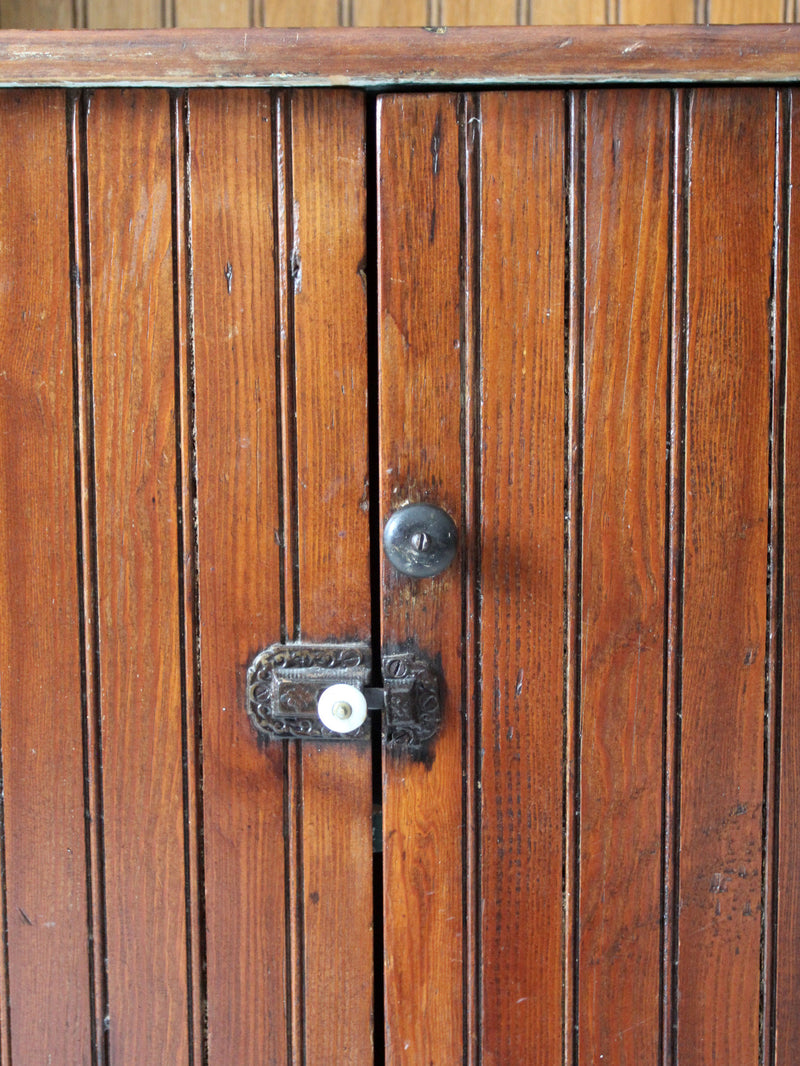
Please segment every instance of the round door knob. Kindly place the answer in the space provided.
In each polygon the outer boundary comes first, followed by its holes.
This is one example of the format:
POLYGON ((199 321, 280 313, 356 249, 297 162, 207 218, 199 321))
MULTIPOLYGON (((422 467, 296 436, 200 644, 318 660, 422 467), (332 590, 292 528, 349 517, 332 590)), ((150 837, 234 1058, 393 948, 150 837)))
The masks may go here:
POLYGON ((428 577, 437 575, 447 568, 455 557, 457 545, 457 530, 452 518, 441 508, 427 504, 410 504, 401 508, 392 514, 385 525, 383 537, 384 549, 391 564, 400 572, 411 577, 428 577))
POLYGON ((317 710, 321 722, 330 730, 337 733, 350 733, 358 729, 365 722, 367 715, 367 703, 363 694, 356 686, 340 683, 329 686, 319 696, 317 710))

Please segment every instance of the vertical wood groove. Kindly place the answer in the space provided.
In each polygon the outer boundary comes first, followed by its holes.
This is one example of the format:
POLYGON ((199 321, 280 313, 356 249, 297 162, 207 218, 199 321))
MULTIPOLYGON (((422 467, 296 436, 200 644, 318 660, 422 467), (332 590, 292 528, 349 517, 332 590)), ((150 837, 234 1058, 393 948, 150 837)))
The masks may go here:
POLYGON ((88 213, 87 120, 90 100, 86 92, 69 97, 67 119, 68 127, 69 181, 72 264, 71 268, 77 476, 76 481, 78 521, 81 646, 83 683, 83 733, 86 825, 87 888, 90 993, 93 1007, 92 1062, 101 1066, 109 1061, 107 1018, 109 1013, 107 965, 102 782, 102 739, 99 682, 99 642, 98 567, 96 521, 94 435, 94 405, 92 375, 92 319, 88 213))
POLYGON ((6 868, 5 801, 5 783, 2 740, 3 738, 2 691, 0 687, 0 919, 2 923, 2 950, 0 954, 0 1066, 13 1066, 11 1018, 11 1003, 9 973, 8 900, 6 868))
MULTIPOLYGON (((378 272, 378 161, 377 98, 373 96, 366 99, 365 141, 366 191, 365 195, 367 306, 367 355, 368 485, 370 610, 373 684, 383 687, 382 650, 381 574, 382 540, 380 497, 380 443, 379 362, 380 340, 378 272)), ((373 1012, 374 1066, 384 1066, 386 1041, 385 1023, 384 895, 383 843, 381 839, 373 854, 373 1012)), ((382 819, 383 755, 382 729, 376 719, 371 728, 372 756, 371 778, 373 813, 382 819)))
POLYGON ((582 500, 583 349, 584 287, 585 92, 570 91, 566 98, 567 156, 567 222, 565 276, 566 340, 565 381, 566 404, 565 447, 565 543, 564 757, 564 1066, 575 1066, 578 1060, 580 888, 580 659, 582 500))
POLYGON ((777 894, 779 858, 780 750, 782 663, 783 572, 784 568, 783 539, 784 464, 788 279, 789 134, 790 133, 788 97, 786 91, 776 91, 775 152, 775 186, 771 323, 769 481, 767 596, 767 640, 765 660, 764 806, 763 813, 761 999, 759 1053, 761 1066, 773 1066, 775 1057, 777 922, 777 894))
POLYGON ((0 924, 0 932, 2 936, 2 950, 0 950, 0 1066, 13 1066, 11 1016, 11 1002, 9 972, 8 900, 6 854, 5 809, 5 781, 3 751, 3 714, 2 685, 0 679, 0 924))
POLYGON ((683 553, 683 500, 685 464, 685 406, 687 274, 685 264, 687 215, 685 179, 686 157, 686 95, 684 90, 675 90, 672 99, 670 222, 670 250, 671 280, 669 296, 670 352, 668 371, 668 423, 669 439, 665 547, 666 610, 664 668, 664 786, 662 820, 662 897, 660 1018, 660 1066, 673 1066, 675 1056, 678 925, 677 920, 678 888, 680 789, 680 735, 683 553))
POLYGON ((197 509, 196 474, 195 376, 193 338, 190 203, 191 166, 189 137, 188 94, 182 92, 171 95, 173 206, 173 248, 175 340, 177 528, 181 678, 185 879, 186 901, 188 1016, 190 1063, 198 1066, 207 1061, 203 976, 205 969, 202 855, 201 687, 199 649, 198 549, 195 517, 197 509))
POLYGON ((798 385, 798 306, 796 287, 799 272, 797 203, 794 195, 798 182, 798 116, 796 90, 789 90, 786 114, 788 182, 784 207, 786 221, 785 278, 788 290, 783 309, 784 376, 778 455, 781 498, 779 533, 783 559, 779 577, 781 602, 780 695, 779 709, 785 709, 775 723, 776 761, 776 787, 780 789, 779 806, 775 811, 775 865, 773 927, 773 962, 775 986, 773 997, 773 1066, 793 1066, 800 1053, 800 894, 797 890, 798 850, 800 839, 800 719, 797 714, 800 658, 798 643, 800 628, 798 622, 800 562, 798 533, 800 514, 800 480, 797 475, 797 457, 800 452, 800 389, 798 385))
POLYGON ((481 537, 481 428, 480 424, 481 306, 480 283, 481 249, 481 123, 480 96, 464 94, 459 101, 460 150, 462 177, 461 219, 461 341, 462 363, 461 367, 462 513, 464 547, 462 569, 462 636, 464 649, 461 681, 463 714, 462 725, 463 807, 464 840, 463 844, 464 1028, 464 1050, 467 1066, 477 1066, 481 1058, 481 988, 482 978, 480 938, 480 836, 481 634, 480 583, 481 537))
MULTIPOLYGON (((274 203, 276 315, 275 319, 278 396, 277 409, 279 488, 281 627, 283 642, 299 638, 299 577, 294 346, 293 293, 292 277, 294 266, 291 124, 291 95, 280 91, 273 94, 274 203)), ((287 742, 284 749, 285 767, 284 801, 286 845, 287 967, 287 1035, 288 1057, 293 1066, 304 1066, 304 1016, 302 838, 302 755, 299 742, 287 742)))

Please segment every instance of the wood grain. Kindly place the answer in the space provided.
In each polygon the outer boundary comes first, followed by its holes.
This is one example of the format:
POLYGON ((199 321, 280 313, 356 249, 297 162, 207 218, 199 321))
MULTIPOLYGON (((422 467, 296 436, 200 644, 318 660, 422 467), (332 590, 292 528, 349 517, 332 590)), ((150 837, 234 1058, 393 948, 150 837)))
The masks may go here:
POLYGON ((486 25, 507 26, 518 24, 518 0, 505 0, 488 4, 481 0, 441 0, 442 26, 481 26, 486 25))
POLYGON ((689 137, 688 296, 685 567, 682 713, 679 1000, 677 1050, 681 1062, 758 1061, 763 805, 768 480, 771 257, 774 197, 775 95, 767 89, 701 90, 692 94, 689 137))
POLYGON ((650 24, 692 24, 695 20, 695 0, 618 0, 618 23, 635 25, 650 24))
POLYGON ((202 735, 200 702, 199 619, 196 524, 196 441, 193 332, 191 289, 188 118, 187 93, 171 95, 174 305, 177 408, 179 577, 181 605, 181 646, 184 819, 187 913, 187 957, 189 1005, 190 1065, 202 1065, 206 1040, 206 978, 204 891, 202 836, 202 735))
MULTIPOLYGON (((459 136, 455 95, 389 96, 378 100, 378 214, 380 465, 381 528, 391 513, 407 502, 428 501, 444 508, 461 525, 461 479, 460 406, 461 369, 459 136)), ((461 585, 458 562, 433 580, 414 580, 400 575, 382 559, 382 641, 388 651, 412 639, 426 657, 441 662, 444 723, 425 761, 387 751, 384 760, 384 828, 386 1057, 387 1063, 457 1062, 462 1056, 462 728, 458 694, 461 681, 461 585)))
POLYGON ((706 0, 705 21, 712 23, 726 24, 755 23, 779 23, 784 21, 785 13, 785 0, 706 0))
POLYGON ((176 516, 176 448, 169 100, 164 92, 111 91, 94 96, 88 120, 88 174, 91 253, 100 669, 110 1054, 121 1061, 188 1060, 186 921, 179 632, 180 618, 176 516))
POLYGON ((404 0, 388 3, 384 0, 352 0, 352 25, 356 27, 418 27, 426 25, 429 21, 428 0, 404 0))
POLYGON ((174 25, 181 28, 204 27, 247 27, 251 26, 252 0, 174 0, 174 25))
POLYGON ((89 30, 106 30, 115 29, 124 30, 161 28, 169 25, 164 0, 85 0, 86 9, 86 25, 89 30))
POLYGON ((565 25, 570 26, 580 25, 589 26, 606 24, 606 0, 531 0, 530 11, 527 21, 529 25, 565 25))
POLYGON ((260 25, 267 27, 301 26, 306 27, 335 27, 339 25, 339 0, 261 0, 260 25))
POLYGON ((565 197, 566 201, 565 326, 565 363, 564 578, 564 627, 563 686, 564 716, 563 773, 563 891, 562 955, 563 1019, 562 1046, 564 1066, 576 1066, 578 1035, 579 880, 580 872, 580 668, 581 483, 583 403, 582 363, 582 296, 584 265, 584 207, 582 193, 585 165, 585 93, 581 90, 566 93, 566 166, 565 197))
POLYGON ((0 294, 0 445, 4 459, 0 465, 0 689, 2 693, 2 740, 4 857, 3 920, 8 949, 0 978, 5 993, 10 979, 10 1013, 5 994, 0 1007, 4 1062, 82 1061, 90 1043, 90 1000, 83 772, 80 591, 78 581, 70 294, 69 205, 67 190, 65 104, 62 92, 5 94, 0 101, 0 129, 3 142, 16 150, 3 152, 0 167, 0 268, 4 281, 0 294))
MULTIPOLYGON (((364 100, 359 93, 310 91, 293 94, 291 105, 292 187, 292 243, 289 267, 293 290, 298 540, 299 632, 301 639, 316 641, 371 639, 367 389, 365 121, 364 100)), ((305 1056, 308 1063, 344 1060, 354 1066, 372 1064, 373 949, 372 936, 372 762, 369 742, 302 744, 304 975, 305 1056)))
POLYGON ((435 33, 422 29, 318 30, 192 30, 177 35, 168 31, 57 32, 47 34, 46 48, 40 33, 21 31, 0 33, 0 85, 74 85, 131 84, 191 86, 208 85, 240 87, 246 77, 248 85, 311 86, 338 85, 371 88, 394 85, 489 85, 596 84, 604 82, 684 83, 691 82, 793 82, 800 76, 800 26, 761 26, 756 34, 748 27, 591 27, 564 29, 558 26, 453 28, 435 33))
POLYGON ((665 585, 665 540, 669 255, 670 94, 660 90, 608 90, 586 94, 583 491, 582 520, 580 873, 580 1062, 656 1061, 659 1033, 663 712, 665 585))
POLYGON ((679 950, 680 772, 680 747, 683 615, 685 478, 686 362, 685 326, 686 318, 687 158, 688 90, 680 89, 673 93, 672 124, 670 274, 669 430, 667 463, 668 483, 666 553, 666 656, 664 680, 663 849, 663 946, 661 962, 661 985, 660 1062, 667 1066, 674 1062, 677 1009, 677 959, 679 950))
POLYGON ((794 189, 800 178, 800 117, 797 94, 792 91, 789 129, 790 175, 786 314, 785 446, 781 460, 783 464, 783 535, 784 567, 782 637, 783 642, 779 781, 780 795, 778 834, 778 881, 775 943, 776 947, 775 1020, 775 1066, 788 1066, 800 1057, 800 892, 797 885, 797 872, 800 867, 800 721, 795 710, 800 692, 800 484, 796 463, 800 441, 800 309, 797 305, 797 287, 800 280, 800 219, 794 189))
MULTIPOLYGON (((156 22, 148 21, 142 25, 171 25, 198 28, 242 27, 251 25, 254 15, 258 25, 289 26, 339 26, 342 6, 329 0, 308 0, 292 5, 283 0, 175 0, 156 22)), ((506 0, 502 3, 490 3, 485 0, 438 0, 442 26, 527 25, 534 9, 541 24, 557 23, 590 24, 600 21, 601 5, 572 0, 567 5, 559 0, 506 0)), ((0 26, 9 29, 62 29, 80 26, 86 0, 78 0, 81 14, 75 23, 75 0, 4 0, 0 5, 0 26)), ((389 3, 384 0, 351 0, 344 12, 352 11, 352 20, 340 24, 369 27, 386 26, 411 27, 424 26, 430 21, 427 0, 407 0, 403 3, 389 3)), ((695 21, 695 0, 613 0, 609 22, 637 24, 689 24, 695 21)), ((702 20, 723 23, 750 23, 795 21, 786 17, 784 0, 706 0, 701 7, 702 20)), ((119 29, 131 26, 127 10, 122 13, 112 0, 94 0, 93 25, 119 29)), ((147 8, 147 18, 156 9, 147 8)))
POLYGON ((208 1043, 210 1064, 284 1062, 287 1056, 284 813, 284 754, 280 745, 259 744, 246 715, 244 689, 247 665, 255 653, 281 638, 276 360, 274 350, 276 336, 272 170, 273 136, 269 93, 241 90, 234 92, 195 91, 189 97, 198 485, 199 592, 201 608, 206 933, 208 962, 208 1043))
POLYGON ((564 474, 565 112, 563 93, 481 95, 482 182, 481 343, 481 558, 480 747, 481 918, 482 1060, 493 1066, 514 1062, 550 1064, 561 1060, 562 1029, 563 705, 564 474))
POLYGON ((0 0, 0 26, 4 29, 74 29, 74 0, 0 0))

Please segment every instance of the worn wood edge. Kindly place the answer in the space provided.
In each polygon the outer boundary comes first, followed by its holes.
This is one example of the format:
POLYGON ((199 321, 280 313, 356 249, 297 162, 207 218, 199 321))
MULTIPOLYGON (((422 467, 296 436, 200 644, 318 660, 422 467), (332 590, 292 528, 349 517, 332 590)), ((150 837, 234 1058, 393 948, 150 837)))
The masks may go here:
POLYGON ((313 29, 98 31, 0 31, 0 87, 43 86, 347 86, 365 88, 429 85, 503 85, 690 82, 790 82, 800 78, 800 24, 757 26, 535 27, 395 29, 313 29))

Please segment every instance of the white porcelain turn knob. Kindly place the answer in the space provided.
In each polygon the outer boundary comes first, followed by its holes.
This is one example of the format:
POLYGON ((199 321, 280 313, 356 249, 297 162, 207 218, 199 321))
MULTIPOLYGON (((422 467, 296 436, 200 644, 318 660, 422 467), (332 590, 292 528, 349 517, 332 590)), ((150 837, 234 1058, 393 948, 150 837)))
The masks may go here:
POLYGON ((317 708, 319 719, 329 730, 339 733, 355 732, 365 721, 367 716, 367 702, 361 691, 352 685, 344 684, 334 684, 323 691, 319 697, 317 708))

